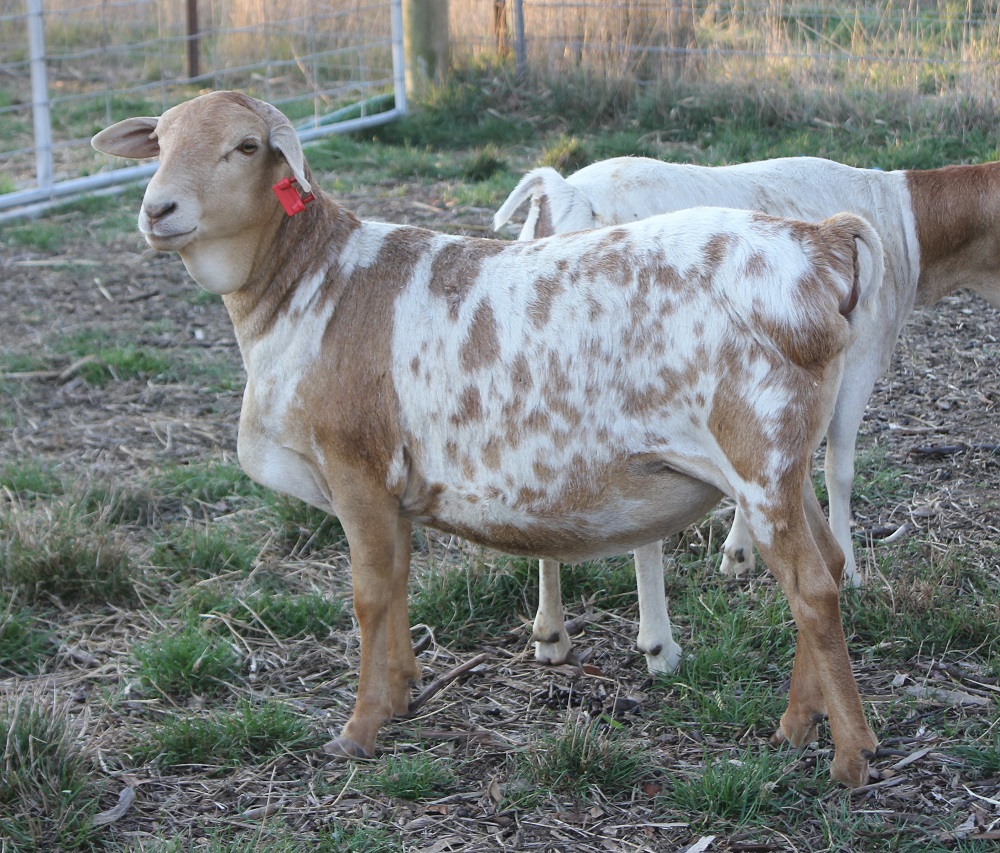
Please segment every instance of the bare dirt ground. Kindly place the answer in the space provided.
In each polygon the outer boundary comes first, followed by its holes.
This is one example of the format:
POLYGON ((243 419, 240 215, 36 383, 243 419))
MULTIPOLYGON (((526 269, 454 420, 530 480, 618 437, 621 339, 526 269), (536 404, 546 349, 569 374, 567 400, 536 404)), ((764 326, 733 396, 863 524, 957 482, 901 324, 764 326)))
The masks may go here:
MULTIPOLYGON (((590 626, 577 646, 591 652, 589 676, 575 666, 544 669, 531 660, 530 630, 512 613, 509 634, 498 639, 488 662, 426 707, 423 719, 387 727, 382 740, 400 750, 413 738, 468 761, 482 773, 464 775, 460 792, 432 803, 411 803, 357 790, 350 781, 319 785, 328 772, 324 755, 288 758, 220 777, 182 768, 136 771, 120 753, 133 715, 143 713, 121 697, 126 684, 128 652, 142 630, 127 612, 65 610, 58 628, 62 646, 55 666, 36 678, 0 678, 0 695, 50 690, 70 703, 100 754, 109 779, 105 808, 124 785, 136 785, 136 805, 114 826, 115 838, 137 849, 180 834, 195 839, 214 828, 239 826, 271 805, 297 832, 362 818, 393 827, 411 850, 683 850, 714 832, 703 814, 665 822, 648 787, 639 788, 632 803, 563 802, 522 814, 498 809, 497 776, 514 747, 526 742, 535 708, 574 690, 585 707, 597 707, 643 731, 643 709, 660 700, 633 648, 635 608, 623 612, 590 614, 590 626), (616 695, 634 699, 628 714, 613 706, 616 695)), ((862 450, 878 445, 913 493, 892 506, 856 502, 857 527, 877 538, 918 539, 931 551, 960 551, 994 578, 1000 533, 1000 376, 998 372, 1000 313, 963 292, 916 312, 900 343, 892 367, 876 389, 859 443, 862 450)), ((221 301, 191 298, 195 288, 178 260, 149 252, 134 233, 125 233, 109 247, 81 238, 51 253, 9 247, 0 258, 0 343, 6 352, 52 352, 54 339, 106 327, 145 346, 159 347, 189 365, 239 364, 239 355, 221 301)), ((51 374, 16 379, 0 427, 0 464, 32 458, 59 465, 69 475, 130 481, 172 461, 234 460, 240 392, 209 391, 188 380, 156 385, 134 379, 94 388, 53 358, 51 374)), ((892 772, 892 764, 924 747, 912 727, 895 739, 895 752, 877 762, 883 777, 849 799, 855 812, 888 815, 899 828, 920 825, 944 810, 966 834, 996 830, 998 779, 969 782, 935 753, 892 772)), ((334 646, 291 654, 281 643, 260 647, 261 680, 280 681, 330 733, 342 724, 354 694, 351 678, 326 676, 356 655, 356 633, 334 646)), ((450 208, 442 185, 411 185, 403 192, 350 192, 341 200, 364 216, 483 235, 493 211, 450 208)), ((825 850, 826 829, 818 826, 799 839, 777 833, 726 831, 704 850, 825 850)), ((986 708, 959 711, 996 716, 996 687, 935 669, 930 659, 913 664, 932 683, 985 697, 986 708)), ((705 747, 679 733, 657 745, 669 755, 663 772, 683 771, 705 747)), ((858 666, 864 696, 885 696, 897 674, 872 663, 858 666)), ((422 657, 428 672, 439 674, 473 656, 435 645, 422 657)), ((346 592, 345 562, 313 568, 346 592)), ((828 754, 810 750, 795 769, 828 764, 828 754)), ((881 546, 858 544, 860 562, 872 564, 881 546)), ((886 838, 872 838, 855 850, 895 849, 886 838)), ((78 228, 81 216, 63 213, 51 219, 78 228)), ((950 843, 934 824, 929 841, 950 843)))

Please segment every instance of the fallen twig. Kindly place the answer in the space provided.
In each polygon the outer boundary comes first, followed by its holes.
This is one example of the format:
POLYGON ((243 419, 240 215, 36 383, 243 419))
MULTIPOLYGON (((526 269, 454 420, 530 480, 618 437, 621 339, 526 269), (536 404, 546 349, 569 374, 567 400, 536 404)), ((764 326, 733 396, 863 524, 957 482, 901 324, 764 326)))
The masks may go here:
POLYGON ((1000 452, 1000 444, 970 444, 961 443, 948 445, 929 445, 913 447, 908 451, 908 455, 927 456, 943 456, 970 451, 993 453, 1000 452))
POLYGON ((409 703, 408 712, 412 714, 416 711, 431 698, 463 674, 473 669, 488 660, 490 655, 486 653, 482 653, 434 680, 415 698, 409 703))

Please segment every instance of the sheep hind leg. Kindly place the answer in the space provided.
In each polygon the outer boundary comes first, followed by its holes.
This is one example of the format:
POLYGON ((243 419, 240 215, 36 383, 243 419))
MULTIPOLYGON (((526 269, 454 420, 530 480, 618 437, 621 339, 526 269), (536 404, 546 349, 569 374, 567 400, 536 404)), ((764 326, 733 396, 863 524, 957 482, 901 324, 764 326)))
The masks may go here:
POLYGON ((836 752, 830 771, 834 779, 853 787, 867 783, 869 762, 877 747, 877 740, 867 724, 847 651, 839 605, 839 585, 843 564, 843 553, 834 539, 811 488, 807 485, 802 494, 800 511, 794 516, 784 514, 789 521, 786 531, 765 538, 772 543, 765 547, 757 536, 758 549, 788 598, 799 634, 788 706, 773 740, 780 743, 785 739, 801 749, 815 738, 818 722, 828 715, 836 752))

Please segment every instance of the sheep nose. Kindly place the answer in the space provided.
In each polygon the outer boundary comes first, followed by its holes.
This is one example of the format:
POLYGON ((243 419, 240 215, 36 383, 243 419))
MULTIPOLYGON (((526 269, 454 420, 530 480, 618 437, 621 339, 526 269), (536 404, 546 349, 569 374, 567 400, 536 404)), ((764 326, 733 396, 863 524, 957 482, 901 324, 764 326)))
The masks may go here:
POLYGON ((177 207, 177 203, 170 201, 161 203, 149 204, 148 203, 143 205, 146 216, 152 222, 159 220, 173 212, 177 207))

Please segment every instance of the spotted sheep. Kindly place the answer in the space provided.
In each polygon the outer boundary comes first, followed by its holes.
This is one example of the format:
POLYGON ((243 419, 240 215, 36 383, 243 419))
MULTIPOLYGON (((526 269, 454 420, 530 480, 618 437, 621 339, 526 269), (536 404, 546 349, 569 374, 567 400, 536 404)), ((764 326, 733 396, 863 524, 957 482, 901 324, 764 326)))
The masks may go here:
MULTIPOLYGON (((840 387, 827 435, 825 470, 831 528, 846 557, 844 581, 856 587, 862 583, 852 548, 850 504, 857 434, 875 382, 886 369, 901 330, 914 306, 931 304, 960 287, 971 288, 994 305, 1000 306, 1000 247, 995 226, 1000 212, 1000 163, 893 172, 855 168, 820 158, 795 157, 718 167, 675 164, 639 157, 620 157, 592 164, 564 179, 553 168, 539 167, 525 175, 493 218, 498 230, 527 200, 531 203, 519 236, 522 240, 623 223, 699 205, 721 205, 818 222, 842 210, 866 217, 880 235, 884 250, 884 279, 852 319, 857 333, 846 355, 851 368, 840 387)), ((663 589, 662 545, 656 542, 634 550, 641 617, 637 644, 645 653, 650 671, 671 672, 682 655, 673 637, 663 589)), ((557 561, 541 561, 539 608, 534 621, 537 659, 562 663, 570 653, 571 643, 564 627, 557 561)), ((740 574, 753 566, 753 543, 740 506, 723 547, 722 572, 740 574)))
POLYGON ((168 109, 160 118, 125 119, 96 135, 95 148, 124 158, 161 158, 142 202, 138 227, 154 249, 178 252, 193 279, 224 299, 248 374, 237 443, 240 462, 252 479, 339 516, 349 544, 361 656, 355 708, 326 752, 341 757, 369 756, 383 722, 408 710, 410 685, 420 674, 410 642, 407 594, 412 523, 425 524, 504 551, 570 561, 600 557, 664 537, 698 519, 725 494, 738 501, 759 552, 787 595, 800 632, 789 703, 774 739, 802 746, 816 738, 818 721, 828 713, 836 751, 831 773, 849 786, 866 783, 876 740, 865 720, 842 629, 837 590, 844 560, 809 485, 810 458, 826 428, 850 340, 855 302, 865 304, 872 282, 861 273, 860 254, 882 257, 877 235, 863 219, 846 213, 814 225, 740 211, 706 208, 619 227, 527 243, 447 236, 418 228, 362 221, 315 188, 293 128, 276 108, 238 93, 216 92, 168 109))

